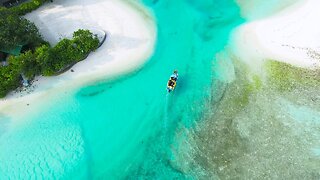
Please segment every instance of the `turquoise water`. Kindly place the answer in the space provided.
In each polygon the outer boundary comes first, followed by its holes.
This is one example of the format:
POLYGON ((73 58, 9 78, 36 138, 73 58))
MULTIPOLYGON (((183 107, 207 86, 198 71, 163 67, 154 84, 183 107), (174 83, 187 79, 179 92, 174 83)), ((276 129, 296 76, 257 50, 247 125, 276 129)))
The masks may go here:
POLYGON ((96 82, 90 86, 84 87, 72 93, 60 94, 43 108, 42 112, 31 116, 25 124, 16 129, 0 136, 0 179, 24 179, 31 176, 38 178, 86 179, 153 178, 184 178, 191 179, 195 177, 179 171, 179 167, 173 166, 174 157, 171 151, 173 146, 177 143, 174 137, 181 127, 192 128, 194 122, 201 118, 202 113, 205 109, 205 101, 211 97, 212 80, 215 75, 212 64, 215 60, 215 54, 223 49, 227 42, 232 29, 242 22, 237 5, 232 0, 144 0, 143 3, 154 12, 157 21, 158 31, 156 49, 151 59, 138 71, 111 81, 96 82), (176 90, 172 94, 167 94, 165 88, 167 79, 174 69, 178 69, 180 77, 176 90))

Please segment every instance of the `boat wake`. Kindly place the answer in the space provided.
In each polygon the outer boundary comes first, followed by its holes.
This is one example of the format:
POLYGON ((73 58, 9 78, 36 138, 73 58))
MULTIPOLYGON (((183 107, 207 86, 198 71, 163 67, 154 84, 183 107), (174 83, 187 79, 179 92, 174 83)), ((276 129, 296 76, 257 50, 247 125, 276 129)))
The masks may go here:
POLYGON ((168 129, 169 115, 169 93, 166 93, 164 105, 163 120, 163 130, 161 134, 162 134, 162 143, 165 144, 166 142, 166 138, 168 133, 168 129))

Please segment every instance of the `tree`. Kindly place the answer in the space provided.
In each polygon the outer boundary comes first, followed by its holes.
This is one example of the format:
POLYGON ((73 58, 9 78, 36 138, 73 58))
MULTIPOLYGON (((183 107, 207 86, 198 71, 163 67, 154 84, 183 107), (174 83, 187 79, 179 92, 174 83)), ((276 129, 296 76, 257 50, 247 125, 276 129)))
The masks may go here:
MULTIPOLYGON (((51 48, 49 44, 43 44, 35 49, 34 52, 30 50, 23 53, 18 56, 11 56, 9 59, 9 65, 4 67, 0 67, 0 97, 4 96, 11 90, 17 88, 20 84, 20 74, 24 74, 28 79, 30 79, 37 75, 41 74, 47 76, 56 75, 54 74, 60 73, 86 57, 90 52, 94 50, 98 47, 99 41, 97 37, 93 35, 90 31, 86 30, 77 30, 73 35, 73 39, 63 39, 55 46, 51 48)), ((8 17, 9 21, 15 21, 12 15, 9 13, 8 17)), ((8 11, 0 11, 0 15, 7 15, 8 11)), ((9 47, 11 41, 7 38, 6 47, 9 47)), ((18 36, 15 42, 18 42, 18 36)), ((0 38, 6 39, 5 38, 0 36, 0 38)), ((17 23, 16 21, 11 24, 17 23)))
POLYGON ((20 55, 15 58, 14 58, 20 66, 20 72, 25 75, 28 79, 32 79, 35 76, 40 74, 41 72, 41 68, 39 64, 38 64, 36 60, 36 56, 30 51, 28 51, 20 55))
POLYGON ((52 67, 53 67, 52 61, 53 57, 54 59, 52 51, 49 45, 43 45, 37 48, 36 49, 34 54, 35 54, 36 63, 39 65, 41 73, 46 76, 48 76, 53 75, 55 71, 54 70, 52 67))
POLYGON ((18 87, 20 83, 20 74, 19 69, 15 66, 3 66, 5 67, 0 67, 0 97, 4 97, 8 92, 18 87))
POLYGON ((31 22, 24 18, 19 16, 8 9, 0 7, 0 48, 3 49, 10 49, 18 45, 32 44, 34 46, 38 45, 39 43, 43 42, 43 41, 39 32, 36 26, 31 22))
POLYGON ((98 48, 99 43, 99 39, 95 36, 88 30, 79 29, 73 33, 73 41, 76 45, 77 43, 77 47, 83 54, 87 54, 94 50, 98 48))
POLYGON ((33 11, 34 10, 36 10, 38 8, 48 0, 31 0, 33 1, 26 2, 14 7, 10 8, 10 10, 16 14, 21 16, 33 11))

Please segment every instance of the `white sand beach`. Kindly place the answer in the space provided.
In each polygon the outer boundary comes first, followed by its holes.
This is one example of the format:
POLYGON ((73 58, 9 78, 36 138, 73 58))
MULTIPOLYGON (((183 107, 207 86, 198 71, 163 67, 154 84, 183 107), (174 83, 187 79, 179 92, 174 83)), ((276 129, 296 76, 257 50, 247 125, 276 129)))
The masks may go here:
MULTIPOLYGON (((232 49, 238 57, 249 65, 253 69, 259 71, 261 66, 265 60, 276 60, 300 67, 313 69, 320 68, 320 26, 317 25, 320 17, 320 13, 319 9, 320 5, 320 1, 316 0, 311 0, 297 1, 287 1, 288 3, 285 7, 281 3, 281 11, 278 11, 274 14, 263 18, 251 21, 238 28, 234 34, 232 42, 232 49)), ((250 21, 250 12, 244 13, 250 21)))
POLYGON ((125 1, 115 0, 84 0, 56 0, 51 3, 47 3, 37 10, 24 16, 36 24, 44 38, 49 41, 52 45, 56 44, 60 38, 69 37, 78 29, 102 30, 107 33, 107 38, 104 44, 97 50, 89 55, 87 59, 78 63, 71 68, 74 72, 68 71, 58 76, 52 77, 36 77, 35 81, 33 84, 32 92, 16 92, 10 93, 7 97, 0 100, 0 114, 11 117, 23 112, 27 104, 34 104, 35 101, 45 98, 62 90, 69 91, 75 88, 100 79, 111 78, 118 75, 130 72, 142 66, 148 58, 152 55, 156 38, 156 27, 152 16, 149 12, 133 2, 129 3, 125 1))

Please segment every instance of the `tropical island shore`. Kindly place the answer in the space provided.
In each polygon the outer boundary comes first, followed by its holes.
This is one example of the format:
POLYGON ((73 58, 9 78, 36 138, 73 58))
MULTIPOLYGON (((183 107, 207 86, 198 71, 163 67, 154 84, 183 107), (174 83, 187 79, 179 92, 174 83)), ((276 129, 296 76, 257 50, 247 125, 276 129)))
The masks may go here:
MULTIPOLYGON (((297 67, 312 69, 320 69, 320 43, 318 40, 320 37, 320 26, 316 26, 315 24, 320 16, 320 12, 318 11, 319 1, 313 0, 308 0, 306 1, 297 1, 294 3, 288 0, 288 5, 283 7, 283 10, 270 15, 264 18, 251 21, 237 29, 233 37, 233 50, 238 57, 249 65, 253 69, 260 69, 265 60, 274 60, 290 64, 297 67)), ((250 18, 250 11, 245 13, 250 18)), ((273 7, 277 10, 277 5, 273 7)))
POLYGON ((24 107, 31 105, 38 100, 60 90, 64 90, 69 91, 76 87, 101 79, 109 78, 132 71, 142 65, 152 53, 155 42, 156 31, 152 16, 137 4, 114 0, 108 1, 89 1, 73 0, 71 1, 56 1, 44 5, 35 11, 26 15, 25 17, 36 24, 44 38, 49 41, 50 45, 55 45, 60 39, 68 37, 78 29, 89 29, 94 32, 98 30, 106 31, 108 36, 106 42, 97 50, 89 55, 86 60, 80 62, 73 66, 71 70, 57 76, 51 77, 36 77, 31 88, 21 92, 12 92, 4 98, 0 100, 0 112, 6 116, 12 116, 17 115, 18 109, 24 109, 24 107))

